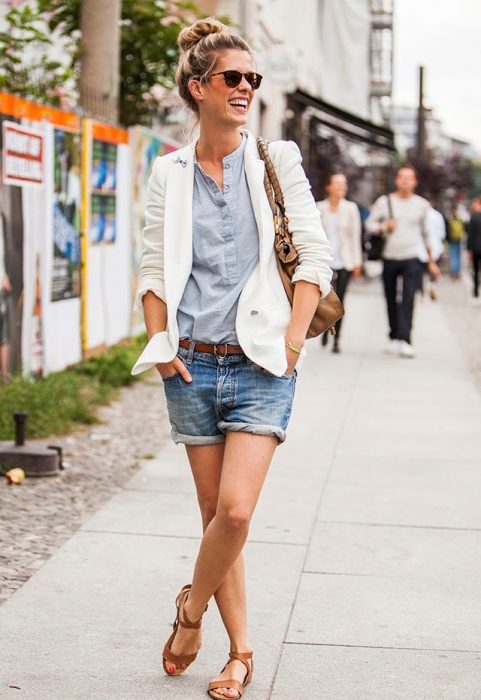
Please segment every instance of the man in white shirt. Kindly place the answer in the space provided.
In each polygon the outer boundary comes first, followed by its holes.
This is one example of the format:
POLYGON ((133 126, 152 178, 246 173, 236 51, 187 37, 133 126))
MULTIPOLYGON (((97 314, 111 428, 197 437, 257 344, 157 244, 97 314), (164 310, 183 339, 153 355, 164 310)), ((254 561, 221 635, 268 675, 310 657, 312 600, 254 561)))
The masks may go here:
POLYGON ((391 354, 398 354, 412 359, 415 355, 411 342, 411 333, 415 294, 421 285, 422 265, 419 257, 422 241, 426 252, 428 272, 435 278, 439 277, 439 269, 432 256, 428 220, 430 205, 426 200, 414 193, 417 183, 415 168, 404 166, 398 170, 396 177, 396 191, 388 196, 381 196, 374 204, 365 226, 370 233, 385 236, 383 280, 390 328, 389 341, 386 351, 391 354), (402 279, 402 296, 398 299, 398 279, 402 279))

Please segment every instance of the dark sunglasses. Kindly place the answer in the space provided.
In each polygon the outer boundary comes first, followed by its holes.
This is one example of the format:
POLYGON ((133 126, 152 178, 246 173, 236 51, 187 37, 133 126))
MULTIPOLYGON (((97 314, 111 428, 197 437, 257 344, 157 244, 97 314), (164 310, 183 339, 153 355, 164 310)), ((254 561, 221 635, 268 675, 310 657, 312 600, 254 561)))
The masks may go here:
POLYGON ((218 75, 223 75, 225 83, 228 87, 233 88, 237 87, 241 82, 244 77, 253 90, 256 90, 260 87, 263 76, 254 72, 244 73, 234 70, 228 70, 211 74, 211 77, 218 75))

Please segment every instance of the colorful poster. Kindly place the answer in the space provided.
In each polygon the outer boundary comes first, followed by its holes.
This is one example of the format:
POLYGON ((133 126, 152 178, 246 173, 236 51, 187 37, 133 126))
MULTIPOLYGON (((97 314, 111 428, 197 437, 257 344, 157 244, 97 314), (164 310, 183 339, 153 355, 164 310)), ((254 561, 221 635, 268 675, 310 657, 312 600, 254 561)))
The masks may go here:
POLYGON ((93 139, 92 152, 92 163, 90 176, 91 200, 90 242, 95 244, 100 243, 114 243, 116 239, 115 213, 116 209, 116 180, 117 158, 117 144, 93 139))
POLYGON ((53 171, 54 183, 53 228, 53 259, 51 300, 55 301, 78 297, 80 293, 80 220, 81 194, 80 163, 80 148, 79 135, 60 129, 54 129, 54 167, 53 171))
POLYGON ((91 201, 91 225, 90 230, 92 243, 111 243, 115 242, 116 236, 116 200, 115 196, 109 195, 92 194, 91 201))
MULTIPOLYGON (((22 191, 21 187, 5 184, 3 166, 5 162, 3 136, 6 131, 2 128, 0 132, 0 382, 5 382, 13 372, 21 368, 21 342, 23 299, 23 262, 24 230, 22 191)), ((11 123, 11 117, 0 114, 0 123, 2 127, 5 122, 11 123)))
POLYGON ((40 186, 44 185, 44 137, 43 133, 10 121, 3 121, 3 183, 7 185, 20 186, 32 185, 40 186))

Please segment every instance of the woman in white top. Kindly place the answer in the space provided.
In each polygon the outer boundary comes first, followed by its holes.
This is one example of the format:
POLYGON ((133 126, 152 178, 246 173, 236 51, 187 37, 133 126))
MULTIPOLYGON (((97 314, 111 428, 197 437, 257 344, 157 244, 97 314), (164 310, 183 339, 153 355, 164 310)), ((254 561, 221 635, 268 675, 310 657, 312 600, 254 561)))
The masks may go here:
MULTIPOLYGON (((317 204, 321 213, 322 222, 332 248, 333 263, 332 268, 334 272, 333 281, 333 287, 342 302, 344 298, 351 276, 356 277, 360 275, 362 260, 361 221, 359 210, 356 204, 345 199, 348 189, 347 179, 344 174, 337 173, 330 176, 326 185, 327 198, 317 204)), ((340 335, 342 318, 335 325, 336 332, 332 350, 336 353, 340 353, 340 335)), ((321 341, 324 346, 328 343, 328 333, 324 333, 321 341)))
MULTIPOLYGON (((176 600, 177 614, 173 632, 163 650, 163 669, 171 676, 181 675, 194 660, 201 645, 201 616, 214 595, 230 641, 229 661, 207 690, 212 698, 240 698, 253 670, 252 653, 247 631, 246 598, 242 552, 252 514, 277 445, 284 440, 305 336, 321 296, 330 292, 330 250, 295 143, 273 142, 269 148, 282 188, 294 243, 299 253, 293 308, 288 302, 276 267, 272 213, 263 187, 264 163, 259 157, 254 137, 243 129, 252 100, 262 78, 254 69, 250 48, 245 41, 212 18, 183 29, 178 40, 181 50, 177 80, 180 95, 199 121, 200 133, 197 142, 154 161, 147 205, 138 299, 142 301, 149 342, 134 368, 135 374, 155 365, 163 380, 173 440, 185 444, 196 487, 204 531, 191 583, 183 587, 176 600)), ((267 583, 269 572, 258 572, 267 583)))

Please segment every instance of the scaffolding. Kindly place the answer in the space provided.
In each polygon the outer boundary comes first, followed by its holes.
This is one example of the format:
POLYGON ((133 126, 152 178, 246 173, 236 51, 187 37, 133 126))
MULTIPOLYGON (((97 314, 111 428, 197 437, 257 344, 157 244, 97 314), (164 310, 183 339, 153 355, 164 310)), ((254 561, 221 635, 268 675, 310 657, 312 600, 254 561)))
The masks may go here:
POLYGON ((370 69, 371 74, 370 91, 370 101, 371 119, 377 123, 389 124, 391 117, 391 106, 393 71, 393 20, 394 0, 370 0, 371 23, 370 46, 370 69))

